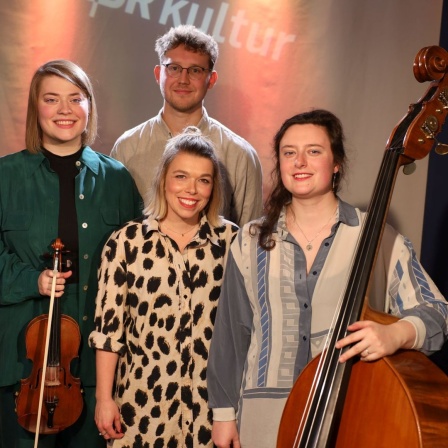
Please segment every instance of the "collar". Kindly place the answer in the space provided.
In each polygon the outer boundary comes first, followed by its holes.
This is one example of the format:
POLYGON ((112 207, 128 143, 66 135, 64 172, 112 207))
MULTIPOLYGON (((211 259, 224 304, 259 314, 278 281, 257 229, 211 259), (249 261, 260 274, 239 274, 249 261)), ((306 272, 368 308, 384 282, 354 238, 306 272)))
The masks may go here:
MULTIPOLYGON (((87 145, 82 152, 79 161, 97 175, 99 171, 100 161, 98 154, 89 147, 87 145)), ((34 153, 29 152, 28 150, 24 150, 24 155, 28 161, 27 165, 29 170, 30 175, 33 173, 43 164, 49 169, 49 162, 47 158, 42 152, 34 153)))
MULTIPOLYGON (((155 118, 156 122, 163 130, 166 136, 166 138, 170 138, 173 137, 171 131, 164 120, 163 119, 163 107, 159 112, 155 118)), ((204 106, 202 108, 202 116, 200 120, 195 126, 198 127, 201 131, 203 134, 207 129, 209 121, 209 117, 207 112, 204 106)))
MULTIPOLYGON (((360 224, 357 213, 355 208, 349 204, 343 201, 338 197, 338 217, 337 221, 335 225, 337 226, 341 223, 346 225, 352 227, 358 226, 360 224)), ((276 230, 272 233, 277 233, 279 239, 285 240, 289 234, 286 224, 286 207, 283 207, 279 217, 276 230)))
MULTIPOLYGON (((202 215, 199 225, 199 229, 196 235, 190 244, 194 247, 205 245, 208 239, 212 244, 219 247, 221 246, 219 237, 214 231, 215 227, 211 226, 208 220, 206 215, 202 215)), ((143 233, 146 238, 150 233, 159 231, 160 235, 166 236, 166 234, 162 232, 159 226, 159 218, 152 218, 145 216, 142 222, 143 228, 143 233)))
POLYGON ((93 173, 97 175, 99 173, 100 161, 99 155, 89 147, 85 146, 83 151, 79 160, 79 161, 92 171, 93 173))

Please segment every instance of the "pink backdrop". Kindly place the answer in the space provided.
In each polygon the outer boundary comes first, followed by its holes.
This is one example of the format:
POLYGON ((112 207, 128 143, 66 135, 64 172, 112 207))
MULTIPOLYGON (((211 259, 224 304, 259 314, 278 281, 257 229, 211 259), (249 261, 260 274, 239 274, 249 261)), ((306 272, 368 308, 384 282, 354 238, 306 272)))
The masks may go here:
MULTIPOLYGON (((93 78, 99 105, 100 135, 93 148, 108 154, 116 139, 122 132, 156 114, 161 106, 161 97, 152 72, 158 61, 154 49, 154 40, 174 24, 191 23, 214 35, 219 44, 218 83, 206 98, 206 106, 210 114, 251 142, 260 155, 265 175, 265 192, 269 190, 271 139, 284 118, 311 107, 325 107, 336 113, 345 124, 351 160, 349 182, 343 194, 345 200, 364 207, 368 202, 386 142, 394 126, 406 112, 408 104, 417 100, 427 88, 415 81, 412 72, 413 58, 421 47, 438 44, 443 0, 380 0, 370 1, 348 0, 232 0, 224 1, 150 0, 0 0, 0 156, 23 149, 27 93, 30 79, 35 69, 49 59, 66 58, 79 63, 93 78)), ((389 219, 419 247, 423 214, 427 161, 421 161, 416 175, 398 180, 389 219), (414 200, 413 211, 406 205, 409 194, 414 200)))

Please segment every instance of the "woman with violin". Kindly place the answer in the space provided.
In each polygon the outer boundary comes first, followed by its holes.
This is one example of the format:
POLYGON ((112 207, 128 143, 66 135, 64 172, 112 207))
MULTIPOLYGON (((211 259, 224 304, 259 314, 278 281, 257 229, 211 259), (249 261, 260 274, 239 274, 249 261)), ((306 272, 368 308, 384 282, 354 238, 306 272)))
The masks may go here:
MULTIPOLYGON (((94 422, 95 362, 94 353, 87 347, 87 337, 93 329, 98 265, 102 246, 112 231, 141 213, 141 201, 131 176, 120 163, 91 149, 97 130, 97 110, 91 82, 85 72, 78 65, 66 60, 54 60, 42 65, 35 73, 30 84, 26 128, 26 150, 0 158, 0 447, 5 448, 19 448, 32 447, 35 439, 34 428, 19 425, 15 399, 16 391, 25 404, 28 399, 19 388, 20 380, 29 377, 34 372, 42 372, 41 367, 33 365, 32 354, 40 350, 45 343, 44 336, 27 340, 27 326, 36 316, 49 314, 49 296, 59 302, 63 315, 71 317, 80 328, 79 358, 72 359, 70 374, 81 379, 83 392, 82 409, 75 423, 55 434, 41 434, 38 447, 90 448, 105 447, 105 441, 99 434, 94 422), (61 240, 63 247, 59 269, 55 271, 51 254, 56 238, 61 240)), ((56 401, 57 418, 74 403, 56 401)), ((64 334, 61 334, 59 353, 64 357, 64 334)))
MULTIPOLYGON (((208 366, 209 405, 213 410, 213 440, 217 447, 270 448, 275 447, 280 420, 286 400, 297 377, 312 358, 322 351, 344 285, 339 279, 346 279, 365 214, 343 201, 337 196, 346 168, 343 129, 338 118, 326 110, 313 110, 292 117, 284 122, 274 139, 275 167, 273 173, 274 183, 264 217, 243 227, 232 245, 226 270, 212 341, 208 366)), ((429 354, 439 350, 447 338, 448 305, 417 259, 411 242, 386 224, 369 293, 370 304, 375 308, 400 317, 396 322, 386 325, 367 320, 355 322, 348 327, 349 335, 336 342, 336 349, 346 348, 338 360, 342 363, 358 355, 363 362, 372 362, 402 349, 414 349, 429 354)))

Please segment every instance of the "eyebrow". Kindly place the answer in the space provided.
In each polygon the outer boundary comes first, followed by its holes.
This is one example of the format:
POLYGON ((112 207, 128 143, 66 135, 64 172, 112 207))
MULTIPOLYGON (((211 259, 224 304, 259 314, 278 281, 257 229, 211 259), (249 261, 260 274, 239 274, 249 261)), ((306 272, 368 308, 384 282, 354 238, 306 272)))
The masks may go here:
MULTIPOLYGON (((61 94, 60 93, 50 92, 42 92, 42 95, 46 95, 61 96, 61 94)), ((80 92, 72 93, 68 94, 68 96, 75 96, 82 95, 86 96, 82 91, 78 91, 80 92)))
MULTIPOLYGON (((281 146, 280 145, 280 150, 285 149, 294 148, 292 149, 297 149, 298 147, 298 145, 292 144, 285 144, 281 146)), ((305 148, 315 147, 324 148, 324 145, 323 145, 319 143, 310 143, 305 145, 305 148)))
MULTIPOLYGON (((190 172, 180 169, 173 171, 173 174, 179 174, 177 173, 186 174, 190 174, 190 172)), ((212 178, 213 176, 214 175, 207 173, 205 173, 198 176, 199 177, 208 177, 212 178)))

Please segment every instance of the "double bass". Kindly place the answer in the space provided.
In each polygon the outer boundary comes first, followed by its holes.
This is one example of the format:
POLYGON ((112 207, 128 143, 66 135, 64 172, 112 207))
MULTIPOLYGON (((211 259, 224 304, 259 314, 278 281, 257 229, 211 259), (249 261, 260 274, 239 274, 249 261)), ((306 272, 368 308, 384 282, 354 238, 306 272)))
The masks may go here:
POLYGON ((60 299, 55 299, 56 275, 60 270, 62 265, 62 250, 64 246, 58 237, 52 245, 54 250, 53 263, 53 277, 49 309, 49 313, 35 317, 28 325, 26 331, 26 348, 27 358, 33 362, 33 367, 29 377, 21 380, 20 390, 16 399, 16 410, 19 424, 28 431, 35 433, 35 448, 40 434, 55 434, 74 424, 81 414, 83 406, 83 402, 80 379, 72 376, 70 369, 70 362, 77 357, 81 338, 79 326, 74 319, 61 313, 60 299))
MULTIPOLYGON (((429 88, 417 103, 411 105, 407 114, 394 129, 389 139, 357 246, 347 283, 325 349, 307 365, 294 384, 284 408, 277 440, 277 448, 377 448, 394 446, 398 448, 429 447, 440 448, 448 446, 448 377, 423 354, 412 350, 402 350, 391 356, 372 362, 363 362, 358 359, 352 359, 342 364, 338 362, 341 351, 335 348, 335 343, 348 334, 347 327, 358 320, 370 320, 385 324, 394 323, 398 318, 371 309, 368 304, 368 289, 383 231, 395 181, 400 168, 407 169, 417 160, 426 156, 434 145, 436 136, 440 131, 448 112, 448 52, 436 46, 422 48, 415 58, 413 68, 415 78, 420 82, 431 81, 429 88)), ((441 144, 436 151, 444 155, 448 152, 441 144)))

